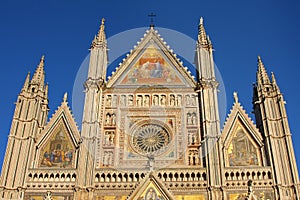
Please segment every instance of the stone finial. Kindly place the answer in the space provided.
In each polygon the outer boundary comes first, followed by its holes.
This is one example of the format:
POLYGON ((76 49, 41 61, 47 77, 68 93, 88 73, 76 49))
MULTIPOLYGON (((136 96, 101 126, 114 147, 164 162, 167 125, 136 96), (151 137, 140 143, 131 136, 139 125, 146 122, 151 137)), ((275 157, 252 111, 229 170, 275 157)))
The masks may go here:
POLYGON ((233 95, 235 103, 238 103, 239 99, 238 101, 238 94, 235 90, 235 92, 233 92, 233 95))
POLYGON ((203 22, 204 22, 203 17, 201 17, 199 21, 198 34, 198 41, 201 45, 206 46, 208 44, 207 37, 203 22))
POLYGON ((199 25, 203 25, 203 17, 200 17, 199 24, 199 25))
POLYGON ((67 101, 67 92, 65 92, 63 98, 63 102, 66 103, 67 101))
POLYGON ((96 37, 97 38, 97 42, 101 43, 99 42, 104 42, 106 39, 104 30, 105 28, 104 22, 105 24, 105 20, 103 17, 101 23, 100 28, 96 37))

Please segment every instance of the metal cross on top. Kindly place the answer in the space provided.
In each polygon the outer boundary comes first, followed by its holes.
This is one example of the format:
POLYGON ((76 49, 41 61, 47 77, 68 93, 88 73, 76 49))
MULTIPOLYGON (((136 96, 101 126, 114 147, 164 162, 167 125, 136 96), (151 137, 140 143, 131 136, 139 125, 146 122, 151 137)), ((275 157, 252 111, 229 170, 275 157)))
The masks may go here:
POLYGON ((154 27, 154 17, 156 17, 156 13, 155 15, 152 11, 149 15, 148 13, 148 17, 150 17, 150 27, 154 27))

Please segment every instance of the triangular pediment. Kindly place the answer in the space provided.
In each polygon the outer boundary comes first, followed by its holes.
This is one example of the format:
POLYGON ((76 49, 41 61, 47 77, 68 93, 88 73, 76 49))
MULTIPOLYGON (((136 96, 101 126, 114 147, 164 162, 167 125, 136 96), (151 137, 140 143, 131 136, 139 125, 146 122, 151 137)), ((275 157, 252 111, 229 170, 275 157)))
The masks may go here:
POLYGON ((167 189, 162 182, 160 182, 151 172, 149 175, 145 177, 144 181, 135 189, 128 199, 131 200, 150 199, 163 199, 168 200, 175 199, 173 195, 167 189))
POLYGON ((261 151, 263 147, 263 139, 259 131, 256 127, 254 123, 246 113, 240 103, 236 101, 233 106, 229 115, 225 123, 221 136, 223 145, 222 145, 225 156, 225 161, 227 166, 241 166, 260 165, 262 164, 261 151))
POLYGON ((195 87, 196 83, 190 72, 188 71, 187 67, 184 67, 183 64, 169 48, 163 40, 157 33, 157 31, 152 28, 148 30, 145 36, 131 52, 123 61, 109 79, 107 85, 109 87, 138 87, 147 85, 148 86, 163 85, 181 87, 195 87))
POLYGON ((243 108, 239 102, 235 102, 231 110, 231 112, 228 116, 225 123, 222 133, 222 141, 223 141, 225 145, 229 140, 232 132, 239 127, 243 129, 252 138, 257 144, 262 145, 263 145, 262 139, 263 141, 263 139, 259 131, 256 127, 254 123, 243 108))
POLYGON ((75 168, 75 155, 79 147, 80 139, 80 134, 77 127, 66 101, 63 101, 61 105, 56 111, 48 123, 45 128, 37 138, 37 155, 36 162, 37 160, 36 166, 41 167, 55 167, 59 168, 64 167, 75 168))

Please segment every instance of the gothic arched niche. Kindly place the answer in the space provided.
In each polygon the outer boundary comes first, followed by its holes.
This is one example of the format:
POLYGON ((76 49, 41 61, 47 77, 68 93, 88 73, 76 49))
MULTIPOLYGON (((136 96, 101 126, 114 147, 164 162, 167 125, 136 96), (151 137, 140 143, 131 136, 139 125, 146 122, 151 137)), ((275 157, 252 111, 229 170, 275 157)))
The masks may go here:
POLYGON ((229 143, 227 149, 227 165, 230 166, 247 166, 260 165, 260 151, 258 146, 255 142, 243 128, 239 127, 238 127, 235 132, 234 132, 230 142, 229 143))
POLYGON ((67 168, 71 167, 75 156, 74 157, 74 152, 75 148, 70 139, 66 133, 66 130, 62 127, 61 127, 56 131, 54 132, 46 142, 44 146, 41 149, 39 158, 39 166, 44 167, 67 168))

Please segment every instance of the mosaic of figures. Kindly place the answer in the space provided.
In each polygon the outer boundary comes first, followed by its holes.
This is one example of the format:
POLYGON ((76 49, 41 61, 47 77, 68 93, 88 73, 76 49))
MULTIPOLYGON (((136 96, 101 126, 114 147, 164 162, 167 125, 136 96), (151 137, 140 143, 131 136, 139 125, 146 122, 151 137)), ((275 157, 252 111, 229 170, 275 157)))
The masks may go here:
POLYGON ((106 95, 106 99, 105 104, 106 107, 127 106, 147 107, 152 106, 163 106, 175 107, 186 106, 193 107, 197 106, 197 96, 193 94, 185 95, 185 99, 183 99, 183 95, 181 94, 144 94, 114 95, 108 94, 110 95, 106 95), (185 102, 184 104, 183 106, 183 102, 185 102))
POLYGON ((177 73, 173 67, 166 61, 160 51, 153 46, 151 46, 146 49, 142 55, 132 67, 121 82, 121 84, 131 85, 142 84, 164 84, 181 85, 182 83, 181 79, 178 77, 177 73))
POLYGON ((140 197, 139 200, 166 200, 152 187, 150 187, 146 192, 144 196, 140 197))
MULTIPOLYGON (((274 199, 272 192, 266 191, 256 191, 254 195, 253 199, 262 200, 269 200, 274 199)), ((228 198, 231 200, 245 200, 247 197, 247 193, 241 193, 239 194, 228 194, 228 198)))
POLYGON ((229 144, 228 151, 228 155, 229 165, 232 166, 244 166, 259 165, 258 158, 259 158, 257 149, 254 145, 253 143, 248 137, 242 130, 241 130, 236 133, 232 139, 231 143, 229 144))
POLYGON ((74 150, 73 146, 70 141, 69 138, 67 138, 66 134, 61 131, 52 136, 45 146, 42 150, 40 156, 41 160, 40 165, 46 167, 71 167, 74 157, 74 150))

